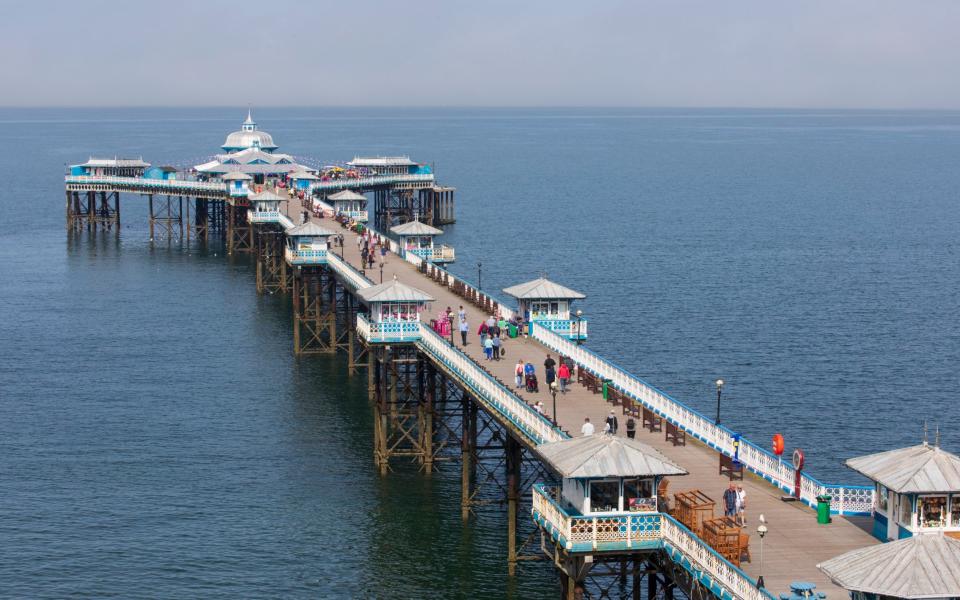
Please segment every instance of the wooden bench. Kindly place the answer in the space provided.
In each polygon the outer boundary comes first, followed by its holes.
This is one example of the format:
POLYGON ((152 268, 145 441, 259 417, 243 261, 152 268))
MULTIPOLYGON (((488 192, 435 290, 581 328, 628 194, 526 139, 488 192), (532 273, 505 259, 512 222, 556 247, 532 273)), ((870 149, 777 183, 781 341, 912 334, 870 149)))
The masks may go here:
POLYGON ((640 418, 640 405, 628 396, 624 395, 622 401, 622 414, 636 418, 640 418))
POLYGON ((676 425, 671 422, 667 421, 665 432, 665 441, 670 442, 675 446, 685 446, 686 436, 686 432, 676 425))
POLYGON ((663 419, 645 407, 642 410, 642 426, 652 432, 662 431, 662 427, 663 419))
POLYGON ((580 382, 589 390, 593 393, 599 393, 601 384, 598 377, 583 369, 578 369, 578 374, 580 378, 580 382))
POLYGON ((742 463, 736 462, 730 457, 720 453, 719 458, 719 475, 727 474, 730 480, 736 479, 743 480, 743 467, 742 463))

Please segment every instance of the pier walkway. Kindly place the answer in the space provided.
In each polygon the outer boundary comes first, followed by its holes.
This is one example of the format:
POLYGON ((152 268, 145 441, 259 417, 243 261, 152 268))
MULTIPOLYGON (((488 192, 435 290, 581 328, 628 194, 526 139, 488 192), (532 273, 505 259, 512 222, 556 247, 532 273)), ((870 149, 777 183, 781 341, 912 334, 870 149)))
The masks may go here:
MULTIPOLYGON (((764 561, 763 572, 766 588, 775 592, 787 591, 791 581, 801 580, 816 583, 818 591, 828 592, 830 598, 844 598, 847 592, 833 585, 815 566, 819 563, 850 550, 878 543, 869 533, 870 519, 863 516, 835 517, 831 525, 817 525, 814 510, 799 502, 786 503, 781 500, 782 489, 755 475, 749 473, 742 482, 747 495, 747 531, 750 535, 751 561, 742 563, 741 569, 753 578, 760 576, 760 544, 755 532, 759 513, 765 515, 770 530, 764 540, 764 561)), ((449 305, 455 313, 464 304, 470 327, 467 347, 461 345, 458 332, 454 335, 456 347, 512 388, 515 364, 518 359, 533 363, 541 380, 539 394, 513 389, 513 393, 531 405, 538 400, 543 402, 547 416, 551 416, 551 396, 542 376, 544 360, 549 352, 555 359, 559 353, 532 337, 504 340, 505 358, 499 361, 486 361, 476 333, 479 324, 489 315, 424 274, 410 262, 394 253, 388 253, 383 268, 383 281, 396 277, 401 282, 424 291, 436 299, 432 312, 440 313, 449 305)), ((665 442, 663 432, 651 433, 642 428, 638 419, 637 438, 659 450, 690 472, 689 476, 672 478, 670 493, 697 488, 710 495, 720 507, 722 494, 730 482, 729 477, 718 475, 718 452, 705 444, 691 439, 684 447, 665 442)), ((557 421, 561 428, 576 437, 586 416, 601 431, 608 412, 616 410, 620 425, 619 435, 624 435, 626 417, 621 414, 621 410, 580 384, 571 383, 567 394, 557 394, 557 421)), ((343 248, 332 248, 331 253, 342 254, 347 263, 359 270, 361 261, 355 233, 335 227, 344 237, 343 248)), ((377 284, 380 274, 378 266, 366 273, 377 284)), ((863 513, 863 507, 850 507, 846 510, 863 513)))

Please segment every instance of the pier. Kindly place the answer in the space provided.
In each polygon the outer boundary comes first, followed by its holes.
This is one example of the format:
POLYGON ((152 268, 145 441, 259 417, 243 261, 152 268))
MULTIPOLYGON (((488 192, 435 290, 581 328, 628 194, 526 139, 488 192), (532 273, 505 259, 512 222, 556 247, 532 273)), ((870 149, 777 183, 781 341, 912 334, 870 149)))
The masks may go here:
MULTIPOLYGON (((279 160, 272 138, 263 136, 249 114, 240 132, 229 135, 221 156, 189 172, 155 171, 141 159, 92 160, 77 166, 65 178, 67 231, 120 228, 121 195, 147 199, 151 239, 192 239, 209 243, 219 233, 229 253, 251 253, 256 265, 256 292, 289 294, 293 318, 292 351, 299 356, 344 352, 350 376, 365 377, 376 428, 371 448, 373 466, 383 477, 402 465, 413 465, 427 476, 440 469, 458 469, 461 480, 461 518, 468 520, 505 512, 508 543, 504 555, 507 574, 520 577, 526 568, 556 569, 564 598, 574 598, 580 588, 590 597, 775 598, 800 580, 833 598, 848 596, 818 565, 839 555, 879 543, 875 522, 876 486, 823 483, 802 469, 802 460, 783 459, 603 358, 601 349, 588 348, 589 320, 573 304, 588 306, 585 295, 544 279, 507 288, 515 300, 506 300, 453 275, 441 265, 457 260, 453 247, 435 243, 443 224, 454 222, 453 189, 437 186, 432 169, 404 157, 356 158, 326 172, 279 160), (594 508, 599 504, 601 483, 607 483, 609 510, 588 510, 590 493, 583 490, 580 509, 573 505, 572 479, 548 450, 579 436, 586 417, 600 430, 610 412, 619 419, 618 438, 625 438, 626 420, 635 419, 637 445, 626 439, 618 451, 663 458, 680 469, 595 477, 594 508), (748 499, 747 526, 705 524, 731 482, 742 485, 748 499), (503 335, 503 360, 488 360, 476 333, 480 323, 490 317, 516 328, 516 337, 503 335), (547 356, 570 365, 572 379, 565 393, 548 386, 542 374, 547 356), (540 380, 538 392, 514 385, 516 360, 534 364, 540 380), (462 305, 468 320, 467 345, 460 340, 458 312, 462 305), (832 524, 818 523, 817 506, 832 516, 832 524), (627 506, 627 481, 648 489, 632 492, 627 506), (761 512, 767 523, 762 540, 756 531, 761 512), (373 214, 367 223, 367 195, 373 195, 373 214), (237 156, 254 157, 245 171, 237 156), (725 543, 735 529, 736 543, 725 543)), ((960 524, 945 519, 941 529, 960 529, 960 524)))

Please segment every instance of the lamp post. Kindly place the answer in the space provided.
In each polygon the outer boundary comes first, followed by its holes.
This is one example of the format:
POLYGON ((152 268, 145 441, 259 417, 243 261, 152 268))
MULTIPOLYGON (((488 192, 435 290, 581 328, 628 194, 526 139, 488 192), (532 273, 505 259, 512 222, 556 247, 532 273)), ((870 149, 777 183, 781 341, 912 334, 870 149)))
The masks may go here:
POLYGON ((763 514, 760 514, 759 519, 760 523, 757 528, 757 532, 760 538, 760 564, 759 575, 756 583, 758 589, 764 588, 763 567, 763 541, 765 536, 768 531, 765 518, 763 514))
POLYGON ((380 280, 381 285, 383 282, 383 273, 384 263, 381 261, 379 264, 380 280))
POLYGON ((557 417, 557 407, 556 402, 558 385, 555 379, 550 385, 550 390, 552 395, 553 409, 553 424, 555 428, 558 424, 557 417))
POLYGON ((716 379, 717 395, 717 401, 716 418, 715 422, 718 426, 720 423, 720 416, 721 398, 722 388, 725 382, 721 379, 716 379))
POLYGON ((449 324, 450 330, 450 346, 454 348, 454 336, 453 325, 454 319, 452 314, 447 316, 449 324))
POLYGON ((477 264, 478 270, 478 291, 482 291, 482 263, 478 262, 477 264))
POLYGON ((576 345, 581 345, 582 341, 581 336, 581 330, 582 314, 584 313, 579 308, 576 312, 577 324, 577 328, 576 345))

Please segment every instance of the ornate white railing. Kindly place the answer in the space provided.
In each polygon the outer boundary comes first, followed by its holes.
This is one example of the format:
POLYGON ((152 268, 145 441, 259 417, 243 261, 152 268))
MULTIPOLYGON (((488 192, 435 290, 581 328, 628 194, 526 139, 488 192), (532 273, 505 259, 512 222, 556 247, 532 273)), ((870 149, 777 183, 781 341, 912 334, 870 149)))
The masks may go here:
POLYGON ((223 181, 200 181, 177 179, 155 179, 139 177, 115 176, 67 175, 65 179, 66 184, 85 185, 97 184, 144 188, 171 188, 196 191, 225 192, 227 187, 223 181))
POLYGON ((482 369, 470 358, 450 344, 429 327, 421 327, 421 338, 417 345, 444 364, 458 376, 460 384, 470 388, 481 402, 485 404, 491 413, 498 413, 516 427, 532 441, 532 445, 566 439, 567 435, 558 429, 543 415, 537 412, 488 373, 482 369))
POLYGON ((265 211, 248 211, 247 214, 248 221, 251 223, 278 223, 280 218, 280 210, 267 210, 265 211))
POLYGON ((475 294, 482 294, 497 302, 499 315, 508 320, 512 319, 516 316, 516 312, 504 304, 502 300, 478 290, 473 286, 464 280, 435 264, 429 263, 426 267, 426 275, 433 277, 439 274, 446 275, 448 288, 453 289, 457 284, 470 291, 475 294))
POLYGON ((421 339, 421 324, 417 321, 388 321, 380 322, 370 321, 363 313, 357 313, 357 334, 370 343, 390 343, 411 342, 421 339))
POLYGON ((538 326, 544 327, 566 338, 575 340, 578 336, 582 340, 587 338, 587 329, 588 321, 584 319, 577 320, 541 319, 534 318, 538 326))
POLYGON ((425 260, 436 262, 451 262, 455 261, 455 250, 452 246, 442 245, 431 248, 411 248, 406 250, 407 254, 413 254, 425 260))
POLYGON ((537 483, 533 486, 532 515, 537 524, 569 552, 588 552, 636 548, 642 545, 665 548, 671 559, 695 575, 698 581, 711 588, 718 597, 730 596, 746 600, 769 600, 773 598, 766 590, 757 588, 756 581, 721 556, 708 545, 669 515, 657 512, 649 513, 624 512, 599 516, 570 514, 555 498, 558 488, 537 483))
POLYGON ((279 223, 285 230, 294 227, 293 221, 286 215, 281 212, 278 218, 279 223))
POLYGON ((685 527, 670 516, 662 514, 661 528, 664 546, 672 561, 682 565, 687 562, 701 583, 709 586, 720 598, 724 595, 718 591, 723 590, 739 600, 770 600, 774 597, 764 589, 758 588, 755 580, 725 559, 685 527))
POLYGON ((353 286, 356 290, 364 289, 373 285, 371 281, 334 253, 330 252, 327 256, 327 264, 335 270, 347 282, 353 286))
POLYGON ((289 247, 285 247, 285 257, 288 263, 294 265, 326 264, 328 253, 326 249, 302 250, 294 250, 289 247))
MULTIPOLYGON (((531 336, 547 347, 574 360, 582 368, 601 378, 609 380, 614 387, 719 452, 731 457, 736 454, 738 461, 750 470, 786 491, 794 491, 796 472, 791 464, 780 460, 774 455, 746 439, 740 438, 739 452, 734 446, 735 432, 679 402, 668 395, 587 349, 533 322, 531 336)), ((800 498, 809 505, 815 506, 817 496, 829 493, 828 486, 805 473, 801 473, 800 498)), ((851 506, 862 506, 867 504, 862 500, 841 506, 841 499, 846 497, 844 493, 836 493, 831 502, 831 510, 838 513, 848 514, 856 512, 851 506)), ((829 487, 833 490, 851 490, 852 495, 858 497, 870 494, 872 503, 872 491, 861 486, 834 486, 829 487)))
POLYGON ((434 178, 433 174, 406 174, 402 175, 387 175, 316 182, 311 183, 310 189, 323 191, 334 190, 363 188, 386 185, 413 184, 427 185, 433 182, 434 178))

